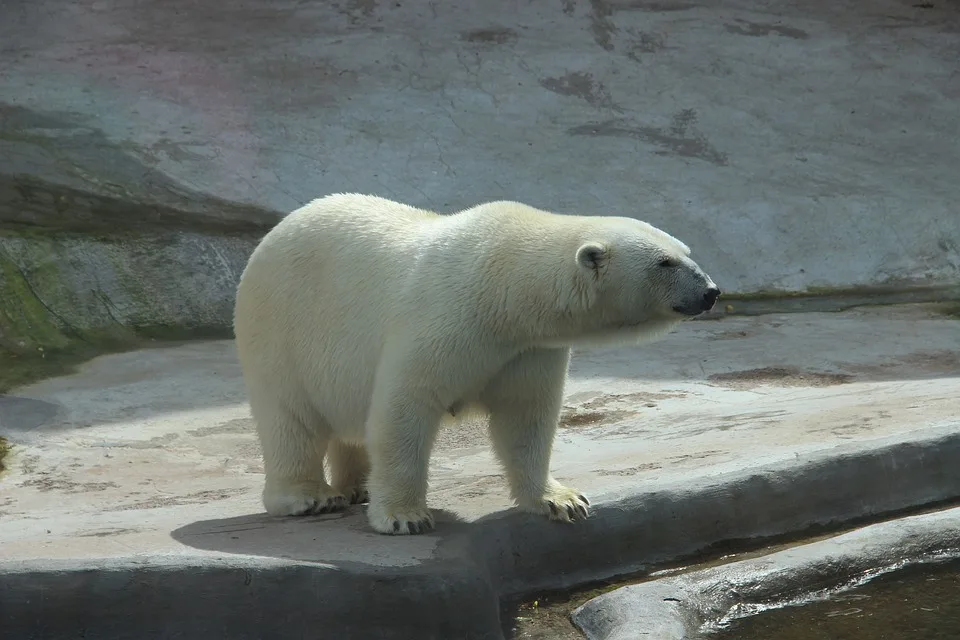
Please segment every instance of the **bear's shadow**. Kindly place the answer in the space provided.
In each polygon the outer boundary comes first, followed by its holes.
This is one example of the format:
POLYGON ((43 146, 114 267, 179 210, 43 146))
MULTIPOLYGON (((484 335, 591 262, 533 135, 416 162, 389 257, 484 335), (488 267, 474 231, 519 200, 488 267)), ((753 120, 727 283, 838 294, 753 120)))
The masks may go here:
POLYGON ((436 526, 434 530, 420 535, 404 536, 390 536, 377 533, 370 528, 366 516, 366 506, 355 505, 340 513, 298 517, 275 517, 260 513, 227 518, 196 521, 172 531, 171 536, 183 545, 197 549, 232 554, 341 566, 358 563, 365 564, 364 558, 372 565, 401 566, 423 562, 434 558, 438 545, 445 540, 462 536, 472 526, 452 512, 433 509, 436 526))
POLYGON ((595 505, 588 520, 571 525, 552 521, 542 516, 523 512, 514 507, 489 513, 469 522, 449 510, 432 509, 436 525, 434 530, 423 534, 397 536, 380 534, 372 530, 366 518, 366 505, 353 505, 342 513, 299 517, 272 517, 263 512, 227 518, 196 521, 172 531, 170 535, 181 544, 197 549, 234 555, 252 560, 275 559, 288 562, 308 563, 320 569, 343 570, 358 574, 379 573, 384 570, 417 572, 440 561, 450 567, 483 566, 500 580, 518 580, 523 584, 554 580, 557 570, 561 574, 623 561, 617 551, 625 524, 633 530, 636 524, 620 507, 606 508, 595 505))

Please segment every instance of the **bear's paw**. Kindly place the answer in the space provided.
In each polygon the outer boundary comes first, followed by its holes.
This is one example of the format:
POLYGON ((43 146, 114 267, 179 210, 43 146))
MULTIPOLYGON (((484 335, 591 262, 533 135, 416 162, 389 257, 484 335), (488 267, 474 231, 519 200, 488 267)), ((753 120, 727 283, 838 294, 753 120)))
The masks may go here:
POLYGON ((575 489, 555 483, 542 496, 537 499, 521 502, 519 505, 522 510, 548 516, 551 520, 569 523, 587 519, 589 515, 589 508, 590 504, 587 498, 575 489))
POLYGON ((268 513, 274 516, 299 516, 330 513, 345 510, 350 503, 344 495, 324 490, 318 487, 291 486, 283 490, 265 491, 264 504, 268 513))
POLYGON ((353 487, 341 492, 347 496, 350 505, 369 503, 369 494, 368 490, 362 487, 353 487))
POLYGON ((380 533, 391 535, 413 535, 425 533, 435 528, 434 517, 428 508, 412 508, 384 509, 372 503, 368 508, 368 519, 372 527, 380 533))

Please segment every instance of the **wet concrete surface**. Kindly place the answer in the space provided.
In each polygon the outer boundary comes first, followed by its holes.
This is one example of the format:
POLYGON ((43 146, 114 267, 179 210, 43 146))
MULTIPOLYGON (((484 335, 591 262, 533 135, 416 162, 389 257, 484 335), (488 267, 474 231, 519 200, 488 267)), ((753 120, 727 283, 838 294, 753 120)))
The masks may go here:
POLYGON ((660 640, 691 638, 730 640, 822 638, 841 640, 947 638, 956 627, 955 598, 947 593, 955 582, 960 543, 956 534, 960 513, 956 507, 857 528, 836 536, 736 562, 612 590, 573 610, 572 619, 588 640, 628 640, 651 637, 660 640), (857 617, 865 610, 847 603, 872 594, 880 596, 874 604, 875 621, 871 615, 832 621, 819 618, 818 613, 857 617), (918 585, 932 574, 946 577, 943 585, 918 585), (919 621, 924 613, 936 613, 939 604, 941 615, 936 623, 919 621), (931 598, 924 604, 924 588, 931 598))
POLYGON ((960 582, 960 561, 954 560, 933 565, 922 564, 881 576, 864 585, 834 594, 827 598, 773 610, 735 621, 718 634, 708 636, 710 640, 951 640, 960 637, 960 600, 956 597, 960 582))

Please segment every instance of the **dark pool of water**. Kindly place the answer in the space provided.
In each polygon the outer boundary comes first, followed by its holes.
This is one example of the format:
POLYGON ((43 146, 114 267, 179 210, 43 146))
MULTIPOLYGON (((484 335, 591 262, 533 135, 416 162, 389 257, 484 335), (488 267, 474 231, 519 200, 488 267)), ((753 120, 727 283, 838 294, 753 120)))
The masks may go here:
POLYGON ((723 630, 710 637, 714 640, 960 640, 960 560, 938 564, 918 565, 883 575, 861 586, 835 595, 826 600, 772 610, 734 621, 723 630))

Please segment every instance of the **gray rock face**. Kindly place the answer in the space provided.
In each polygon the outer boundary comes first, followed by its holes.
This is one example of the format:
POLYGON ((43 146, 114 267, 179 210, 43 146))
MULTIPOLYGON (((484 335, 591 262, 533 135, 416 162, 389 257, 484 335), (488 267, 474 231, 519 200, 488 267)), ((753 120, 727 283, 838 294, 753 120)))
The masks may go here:
POLYGON ((66 349, 79 342, 116 342, 131 338, 133 332, 163 335, 202 332, 227 333, 231 325, 234 289, 249 255, 258 240, 282 214, 256 206, 231 202, 189 189, 144 162, 136 148, 108 141, 100 130, 85 127, 71 114, 41 113, 17 106, 0 105, 0 302, 0 346, 14 352, 32 352, 36 347, 66 349))
MULTIPOLYGON (((278 217, 316 196, 336 191, 363 191, 447 212, 489 199, 508 198, 563 212, 611 213, 640 217, 681 236, 727 293, 955 283, 960 267, 960 198, 956 59, 960 12, 949 4, 925 10, 889 0, 858 6, 729 0, 718 3, 596 2, 521 3, 499 0, 468 6, 427 1, 315 3, 239 1, 224 6, 190 2, 9 0, 0 30, 0 251, 6 281, 22 276, 35 292, 27 316, 1 320, 6 342, 41 337, 37 322, 63 333, 63 318, 78 327, 227 325, 233 286, 245 255, 278 217)), ((24 297, 24 287, 5 281, 0 286, 5 306, 24 297)))

